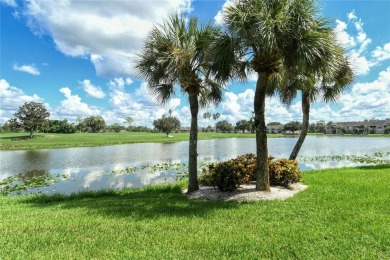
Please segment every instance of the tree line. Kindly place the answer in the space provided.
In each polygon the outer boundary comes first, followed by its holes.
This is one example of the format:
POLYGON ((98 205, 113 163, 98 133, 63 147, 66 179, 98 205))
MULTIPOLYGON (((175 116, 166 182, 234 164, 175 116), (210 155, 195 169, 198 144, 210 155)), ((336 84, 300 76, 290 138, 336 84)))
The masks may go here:
POLYGON ((20 132, 25 131, 29 133, 29 137, 32 138, 34 132, 51 133, 58 133, 69 134, 79 132, 97 133, 102 132, 121 132, 125 131, 136 132, 151 132, 155 131, 145 126, 135 126, 131 125, 134 121, 131 117, 127 117, 124 122, 128 124, 128 127, 115 123, 111 125, 107 125, 103 117, 101 116, 92 116, 78 119, 75 123, 71 123, 66 120, 48 119, 50 115, 43 103, 33 102, 27 102, 23 105, 22 105, 14 115, 15 117, 10 119, 2 125, 0 125, 0 132, 20 132))

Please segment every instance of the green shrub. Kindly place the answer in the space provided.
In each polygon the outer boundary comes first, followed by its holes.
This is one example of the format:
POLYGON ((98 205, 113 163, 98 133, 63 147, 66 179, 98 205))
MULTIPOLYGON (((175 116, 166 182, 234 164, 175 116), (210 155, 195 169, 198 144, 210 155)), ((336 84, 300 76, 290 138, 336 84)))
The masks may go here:
POLYGON ((200 178, 200 183, 204 185, 215 186, 219 189, 223 191, 233 191, 237 189, 241 184, 246 183, 254 179, 255 175, 256 161, 255 155, 251 154, 246 154, 233 159, 229 160, 225 162, 220 162, 211 164, 205 169, 204 169, 200 178))
POLYGON ((287 187, 289 185, 293 183, 299 182, 301 178, 300 171, 298 166, 298 162, 293 160, 289 160, 285 158, 283 158, 275 161, 271 161, 269 164, 269 168, 270 184, 273 185, 279 185, 287 187))
MULTIPOLYGON (((223 191, 234 191, 242 184, 257 180, 256 179, 256 156, 253 154, 246 154, 224 162, 221 162, 210 164, 207 168, 203 169, 202 175, 200 177, 200 183, 209 186, 214 186, 223 191)), ((270 181, 271 185, 278 185, 287 186, 292 183, 298 182, 300 179, 300 172, 298 166, 298 162, 286 159, 280 159, 272 162, 273 157, 269 157, 270 181)))

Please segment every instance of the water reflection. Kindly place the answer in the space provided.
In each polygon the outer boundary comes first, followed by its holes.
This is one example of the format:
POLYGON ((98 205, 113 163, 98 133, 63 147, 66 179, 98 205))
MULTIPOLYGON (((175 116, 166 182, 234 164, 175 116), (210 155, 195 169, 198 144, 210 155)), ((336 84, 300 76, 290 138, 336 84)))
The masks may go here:
MULTIPOLYGON (((0 181, 10 176, 35 176, 49 172, 53 176, 69 176, 67 180, 58 177, 52 186, 30 190, 34 192, 40 192, 49 193, 58 192, 67 194, 84 190, 113 189, 128 187, 135 187, 175 181, 175 171, 166 169, 151 171, 153 165, 164 163, 176 164, 187 163, 188 149, 188 142, 166 143, 157 143, 133 144, 101 147, 72 148, 60 149, 48 149, 29 151, 0 151, 0 181), (128 168, 135 168, 135 172, 123 174, 122 170, 128 168)), ((363 155, 390 151, 390 138, 382 137, 324 137, 308 136, 301 150, 300 157, 306 157, 340 155, 363 155)), ((198 142, 198 163, 227 160, 246 153, 255 153, 255 138, 238 139, 233 138, 229 139, 218 139, 198 142)), ((295 143, 297 138, 274 138, 268 140, 269 154, 277 158, 288 157, 295 143)), ((303 170, 362 165, 361 163, 355 163, 347 161, 305 161, 300 163, 300 168, 303 170)))

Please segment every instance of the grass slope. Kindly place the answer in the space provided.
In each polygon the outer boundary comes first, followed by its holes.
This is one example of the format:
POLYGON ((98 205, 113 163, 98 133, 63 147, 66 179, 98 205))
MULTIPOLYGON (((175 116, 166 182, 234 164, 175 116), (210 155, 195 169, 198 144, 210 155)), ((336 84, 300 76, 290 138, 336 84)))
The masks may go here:
MULTIPOLYGON (((32 149, 55 148, 80 147, 99 146, 134 143, 157 142, 164 143, 169 142, 188 141, 189 137, 189 133, 176 133, 170 134, 174 137, 166 137, 166 134, 160 133, 122 132, 124 133, 86 133, 64 134, 35 134, 35 137, 31 139, 24 133, 15 134, 0 134, 0 150, 32 149)), ((254 138, 256 134, 224 133, 199 133, 198 138, 200 140, 207 140, 219 138, 254 138)), ((269 137, 280 137, 283 135, 277 134, 270 134, 269 137)))
POLYGON ((247 259, 272 258, 285 259, 289 258, 308 259, 390 259, 390 165, 382 166, 311 171, 304 173, 304 182, 308 184, 309 188, 292 198, 285 201, 266 201, 246 203, 202 201, 188 199, 180 192, 184 184, 179 184, 142 189, 85 193, 68 197, 58 196, 0 197, 0 259, 105 259, 109 258, 126 259, 247 259))

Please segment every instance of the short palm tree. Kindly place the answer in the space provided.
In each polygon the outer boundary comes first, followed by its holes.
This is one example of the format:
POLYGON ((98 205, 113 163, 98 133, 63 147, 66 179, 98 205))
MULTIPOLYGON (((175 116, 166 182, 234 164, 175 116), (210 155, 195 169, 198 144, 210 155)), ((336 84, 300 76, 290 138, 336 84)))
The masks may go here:
MULTIPOLYGON (((302 125, 302 130, 298 139, 290 155, 289 159, 295 161, 306 137, 309 128, 310 106, 311 103, 316 101, 319 97, 324 103, 335 102, 341 93, 348 89, 350 85, 353 81, 353 72, 346 59, 344 64, 340 64, 340 66, 337 71, 333 72, 335 73, 329 77, 323 77, 321 81, 318 85, 314 84, 309 85, 309 84, 301 89, 302 99, 302 110, 303 114, 302 125)), ((308 79, 308 81, 313 83, 313 75, 312 79, 308 79)))
POLYGON ((308 71, 318 66, 321 60, 321 42, 319 38, 319 33, 314 29, 327 26, 327 22, 317 14, 316 0, 242 0, 236 2, 225 10, 223 22, 225 31, 217 36, 212 52, 215 56, 212 68, 217 78, 225 79, 233 74, 242 76, 244 72, 251 71, 258 76, 255 90, 254 105, 256 141, 257 167, 257 173, 256 190, 270 191, 268 161, 268 154, 265 117, 265 101, 267 90, 267 85, 271 76, 284 68, 294 68, 303 64, 307 65, 308 71))
POLYGON ((282 70, 270 78, 267 91, 269 96, 279 93, 283 103, 289 106, 296 96, 298 91, 301 91, 301 102, 303 115, 302 124, 302 129, 299 137, 289 157, 290 160, 296 160, 307 134, 309 128, 310 104, 318 99, 326 103, 335 102, 341 93, 348 89, 354 78, 354 74, 345 54, 343 49, 334 41, 335 37, 333 30, 329 28, 323 28, 319 27, 317 31, 321 34, 319 38, 322 42, 321 54, 322 58, 318 66, 313 69, 309 69, 303 64, 293 69, 286 70, 282 70))
POLYGON ((198 118, 199 106, 206 106, 210 102, 218 104, 222 98, 222 91, 223 81, 218 82, 210 76, 209 69, 210 62, 208 49, 217 29, 209 24, 203 25, 199 25, 196 18, 192 18, 188 21, 183 17, 177 14, 172 14, 164 24, 153 29, 147 38, 136 66, 136 70, 141 78, 147 81, 149 87, 156 96, 158 101, 164 104, 175 94, 175 86, 179 86, 182 92, 188 95, 191 114, 191 122, 189 142, 189 174, 188 193, 199 189, 197 174, 197 150, 198 118))

